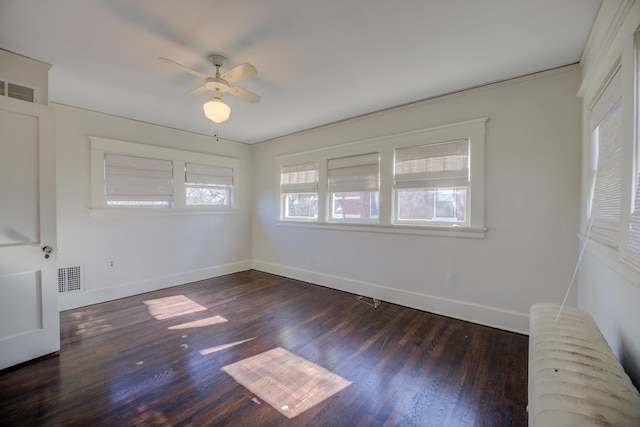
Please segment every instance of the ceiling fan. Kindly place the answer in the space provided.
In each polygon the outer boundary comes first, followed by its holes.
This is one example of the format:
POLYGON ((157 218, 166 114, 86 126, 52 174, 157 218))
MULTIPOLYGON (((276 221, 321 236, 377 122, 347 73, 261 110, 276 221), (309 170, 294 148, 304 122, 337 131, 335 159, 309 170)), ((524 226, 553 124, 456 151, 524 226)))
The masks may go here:
POLYGON ((257 72, 256 68, 252 65, 248 63, 243 63, 232 68, 221 74, 219 69, 226 64, 226 58, 220 55, 214 54, 209 56, 209 60, 216 68, 216 72, 214 77, 208 76, 176 62, 166 58, 158 58, 164 62, 176 66, 189 73, 201 78, 205 81, 203 86, 197 88, 187 93, 187 95, 197 95, 205 92, 209 90, 213 92, 213 99, 203 105, 203 109, 206 116, 215 123, 222 123, 228 119, 231 111, 229 106, 222 101, 222 93, 229 93, 240 98, 252 103, 256 103, 260 101, 260 96, 238 86, 234 86, 230 84, 254 76, 257 72))

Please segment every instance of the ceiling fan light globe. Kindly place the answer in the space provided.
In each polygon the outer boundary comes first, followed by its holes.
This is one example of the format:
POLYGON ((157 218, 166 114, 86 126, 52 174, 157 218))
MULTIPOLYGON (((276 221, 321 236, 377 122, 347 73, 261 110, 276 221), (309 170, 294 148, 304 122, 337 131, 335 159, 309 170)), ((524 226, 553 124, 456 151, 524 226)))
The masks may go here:
POLYGON ((225 121, 229 118, 231 113, 231 109, 229 105, 225 104, 221 99, 214 98, 213 100, 206 102, 203 106, 204 115, 210 120, 217 124, 221 123, 225 121))

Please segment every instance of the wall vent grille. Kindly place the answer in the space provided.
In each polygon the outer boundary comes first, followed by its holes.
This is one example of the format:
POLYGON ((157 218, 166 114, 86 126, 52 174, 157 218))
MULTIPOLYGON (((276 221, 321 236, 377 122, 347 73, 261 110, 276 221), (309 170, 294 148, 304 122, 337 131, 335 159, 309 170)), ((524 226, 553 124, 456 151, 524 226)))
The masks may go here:
POLYGON ((83 287, 82 270, 80 266, 71 266, 67 267, 58 267, 58 293, 66 293, 70 292, 81 291, 83 287))
POLYGON ((36 88, 13 82, 5 81, 0 80, 0 95, 9 97, 33 103, 35 103, 38 101, 37 96, 37 92, 36 88))

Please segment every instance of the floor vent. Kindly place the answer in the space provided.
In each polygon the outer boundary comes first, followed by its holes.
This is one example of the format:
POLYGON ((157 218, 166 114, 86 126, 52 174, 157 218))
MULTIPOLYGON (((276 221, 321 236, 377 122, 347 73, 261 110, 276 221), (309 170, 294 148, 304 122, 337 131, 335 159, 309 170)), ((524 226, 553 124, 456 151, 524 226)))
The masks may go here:
POLYGON ((9 97, 33 103, 37 103, 37 92, 35 88, 12 82, 4 81, 0 80, 0 95, 9 97))
POLYGON ((68 267, 62 267, 58 268, 58 293, 64 293, 73 292, 82 290, 82 270, 80 266, 70 266, 68 267))

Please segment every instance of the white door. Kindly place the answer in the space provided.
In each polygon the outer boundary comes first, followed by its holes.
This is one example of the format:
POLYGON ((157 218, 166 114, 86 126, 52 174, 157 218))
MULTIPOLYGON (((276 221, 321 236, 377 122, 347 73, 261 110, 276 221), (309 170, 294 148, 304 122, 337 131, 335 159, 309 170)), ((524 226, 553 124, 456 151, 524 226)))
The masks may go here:
POLYGON ((0 96, 0 369, 58 351, 60 347, 60 340, 57 283, 55 181, 55 155, 53 115, 49 107, 0 96))

